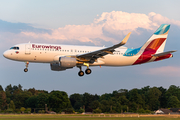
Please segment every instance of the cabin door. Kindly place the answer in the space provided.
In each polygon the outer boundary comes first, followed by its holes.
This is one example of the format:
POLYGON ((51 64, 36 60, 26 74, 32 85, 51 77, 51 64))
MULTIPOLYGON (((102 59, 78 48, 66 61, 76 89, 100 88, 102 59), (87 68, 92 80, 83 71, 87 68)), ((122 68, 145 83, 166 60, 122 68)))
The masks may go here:
POLYGON ((26 44, 25 47, 25 54, 29 55, 30 53, 31 55, 31 44, 26 44))

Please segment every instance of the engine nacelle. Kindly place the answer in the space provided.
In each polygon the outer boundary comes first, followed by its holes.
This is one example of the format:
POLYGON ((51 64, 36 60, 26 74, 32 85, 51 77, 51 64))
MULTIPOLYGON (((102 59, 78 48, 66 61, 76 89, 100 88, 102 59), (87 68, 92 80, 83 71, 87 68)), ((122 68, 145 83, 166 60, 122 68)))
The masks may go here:
POLYGON ((60 66, 63 67, 69 68, 70 67, 75 67, 76 65, 76 58, 66 57, 59 57, 60 66))
POLYGON ((56 64, 57 62, 60 67, 70 68, 69 67, 71 68, 76 66, 76 58, 69 57, 63 56, 55 56, 54 59, 53 59, 56 64))
POLYGON ((51 70, 56 71, 62 71, 67 69, 67 68, 59 66, 59 64, 57 63, 52 63, 50 64, 51 70))

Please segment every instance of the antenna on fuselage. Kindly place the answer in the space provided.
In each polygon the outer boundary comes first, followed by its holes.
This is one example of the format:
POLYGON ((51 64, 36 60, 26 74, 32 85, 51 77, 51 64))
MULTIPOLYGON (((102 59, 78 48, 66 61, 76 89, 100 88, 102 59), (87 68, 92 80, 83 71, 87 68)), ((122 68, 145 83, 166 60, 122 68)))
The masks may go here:
POLYGON ((30 44, 30 41, 29 42, 30 44))

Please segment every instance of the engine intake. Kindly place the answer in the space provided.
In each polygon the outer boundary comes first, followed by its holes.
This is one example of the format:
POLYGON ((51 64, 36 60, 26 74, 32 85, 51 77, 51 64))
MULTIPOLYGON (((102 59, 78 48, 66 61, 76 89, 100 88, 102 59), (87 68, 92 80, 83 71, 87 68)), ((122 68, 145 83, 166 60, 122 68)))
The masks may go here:
POLYGON ((59 62, 61 67, 67 67, 65 68, 71 67, 75 67, 76 65, 76 58, 66 57, 59 57, 59 62))

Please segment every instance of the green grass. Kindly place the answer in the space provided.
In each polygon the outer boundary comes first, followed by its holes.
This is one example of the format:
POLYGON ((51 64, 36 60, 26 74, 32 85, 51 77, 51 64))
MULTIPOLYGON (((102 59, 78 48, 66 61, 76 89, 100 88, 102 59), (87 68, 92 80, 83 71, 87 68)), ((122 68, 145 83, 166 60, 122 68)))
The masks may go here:
POLYGON ((16 115, 10 114, 6 114, 4 115, 0 115, 0 120, 180 120, 180 115, 164 115, 166 116, 158 115, 149 115, 151 116, 144 115, 140 115, 138 118, 138 115, 108 115, 60 115, 62 114, 55 115, 39 114, 31 114, 27 115, 17 114, 16 115))

